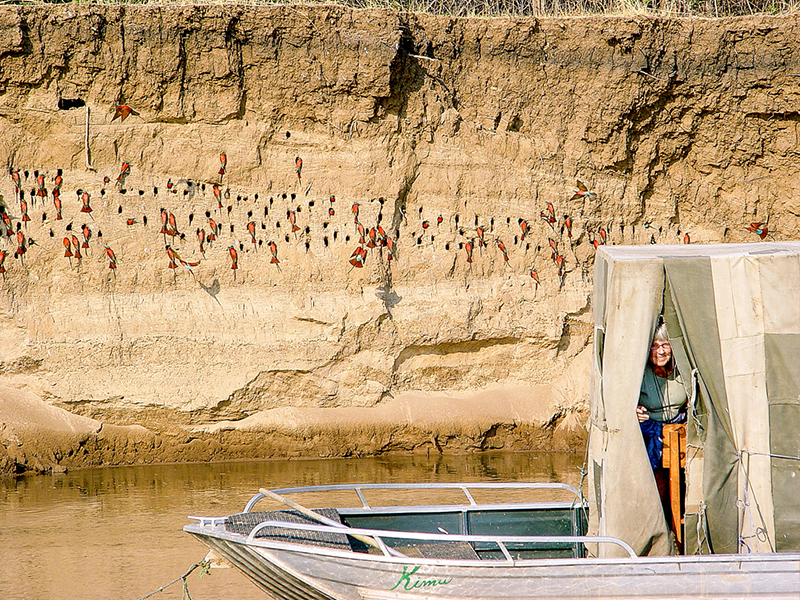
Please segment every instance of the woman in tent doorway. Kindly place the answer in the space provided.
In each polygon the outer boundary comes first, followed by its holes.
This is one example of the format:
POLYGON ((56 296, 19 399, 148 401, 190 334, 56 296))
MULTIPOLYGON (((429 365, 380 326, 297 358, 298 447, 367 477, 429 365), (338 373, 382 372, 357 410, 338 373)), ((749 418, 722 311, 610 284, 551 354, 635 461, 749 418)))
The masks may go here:
POLYGON ((663 425, 667 423, 685 423, 687 397, 683 381, 675 366, 666 326, 660 318, 650 349, 649 358, 642 381, 637 409, 637 415, 644 439, 645 445, 665 511, 665 515, 669 520, 669 482, 667 470, 662 467, 663 440, 662 433, 663 425))

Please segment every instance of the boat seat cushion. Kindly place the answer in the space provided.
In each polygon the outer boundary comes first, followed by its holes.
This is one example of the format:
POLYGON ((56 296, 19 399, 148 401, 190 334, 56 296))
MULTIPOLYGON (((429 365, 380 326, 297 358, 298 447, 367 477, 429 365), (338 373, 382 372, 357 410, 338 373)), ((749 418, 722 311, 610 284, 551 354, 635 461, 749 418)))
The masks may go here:
MULTIPOLYGON (((283 529, 276 527, 266 527, 257 532, 256 538, 268 538, 276 541, 305 544, 347 550, 351 550, 351 546, 348 536, 334 533, 283 529)), ((288 510, 244 513, 232 515, 226 518, 225 525, 227 531, 247 536, 257 524, 267 521, 281 521, 317 525, 323 524, 311 519, 296 511, 288 510)), ((319 514, 337 522, 341 522, 338 511, 332 508, 314 509, 319 514)))

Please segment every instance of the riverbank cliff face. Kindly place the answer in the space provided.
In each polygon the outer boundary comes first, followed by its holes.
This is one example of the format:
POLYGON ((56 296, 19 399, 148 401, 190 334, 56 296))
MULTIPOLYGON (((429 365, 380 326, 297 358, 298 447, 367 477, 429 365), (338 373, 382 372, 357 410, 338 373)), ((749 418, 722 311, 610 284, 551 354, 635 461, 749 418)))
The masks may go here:
POLYGON ((0 296, 0 468, 5 473, 136 462, 301 456, 345 456, 393 451, 446 452, 494 449, 575 449, 582 443, 590 358, 592 269, 595 244, 738 242, 762 239, 745 227, 764 221, 767 238, 795 239, 800 223, 796 172, 800 110, 800 50, 797 18, 659 20, 645 17, 562 19, 462 19, 327 7, 65 7, 0 7, 0 189, 11 227, 0 227, 5 254, 0 296), (113 118, 122 104, 134 112, 113 118))

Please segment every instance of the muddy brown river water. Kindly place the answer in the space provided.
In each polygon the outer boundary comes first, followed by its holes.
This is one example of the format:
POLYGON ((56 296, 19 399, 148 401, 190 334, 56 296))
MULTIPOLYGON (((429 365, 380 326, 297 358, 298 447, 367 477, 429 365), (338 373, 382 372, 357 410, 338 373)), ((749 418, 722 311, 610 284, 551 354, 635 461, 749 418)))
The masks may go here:
MULTIPOLYGON (((19 600, 138 600, 181 576, 191 565, 203 559, 207 549, 182 531, 187 515, 221 516, 240 511, 260 486, 275 488, 338 483, 493 481, 526 481, 579 483, 583 455, 536 453, 530 454, 495 453, 460 456, 390 456, 354 459, 295 460, 106 468, 0 481, 0 599, 19 600)), ((263 600, 267 597, 233 569, 213 569, 204 578, 196 571, 187 578, 193 600, 263 600)), ((183 597, 180 582, 150 597, 154 600, 171 600, 183 597)))

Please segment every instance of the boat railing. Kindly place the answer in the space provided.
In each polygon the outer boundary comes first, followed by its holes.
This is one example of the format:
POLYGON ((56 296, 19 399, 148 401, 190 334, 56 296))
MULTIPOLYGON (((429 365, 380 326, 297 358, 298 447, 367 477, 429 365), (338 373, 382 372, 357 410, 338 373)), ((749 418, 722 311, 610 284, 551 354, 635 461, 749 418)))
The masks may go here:
MULTIPOLYGON (((449 489, 460 490, 464 495, 470 506, 478 506, 470 490, 500 489, 531 490, 561 490, 572 494, 577 505, 583 505, 581 494, 578 489, 571 485, 563 483, 500 482, 476 482, 474 483, 417 483, 411 484, 397 483, 355 484, 339 484, 278 489, 272 491, 280 495, 310 493, 345 491, 351 491, 356 494, 364 509, 370 510, 374 508, 366 499, 364 491, 371 490, 442 490, 449 489)), ((259 492, 249 500, 245 507, 243 512, 251 512, 255 504, 266 497, 259 492)))
MULTIPOLYGON (((513 564, 515 562, 508 549, 508 544, 537 544, 570 543, 576 544, 597 543, 615 544, 625 550, 631 558, 638 558, 632 547, 622 540, 606 536, 581 536, 563 535, 547 536, 479 535, 440 534, 404 531, 392 531, 349 527, 344 525, 338 527, 280 521, 266 521, 257 525, 250 533, 247 539, 249 544, 259 545, 256 538, 259 531, 265 528, 275 528, 366 537, 374 539, 385 556, 395 558, 408 558, 395 548, 387 546, 383 540, 384 538, 433 542, 444 542, 490 543, 497 545, 504 556, 506 561, 513 564)), ((308 545, 304 550, 313 553, 317 547, 308 545)))

